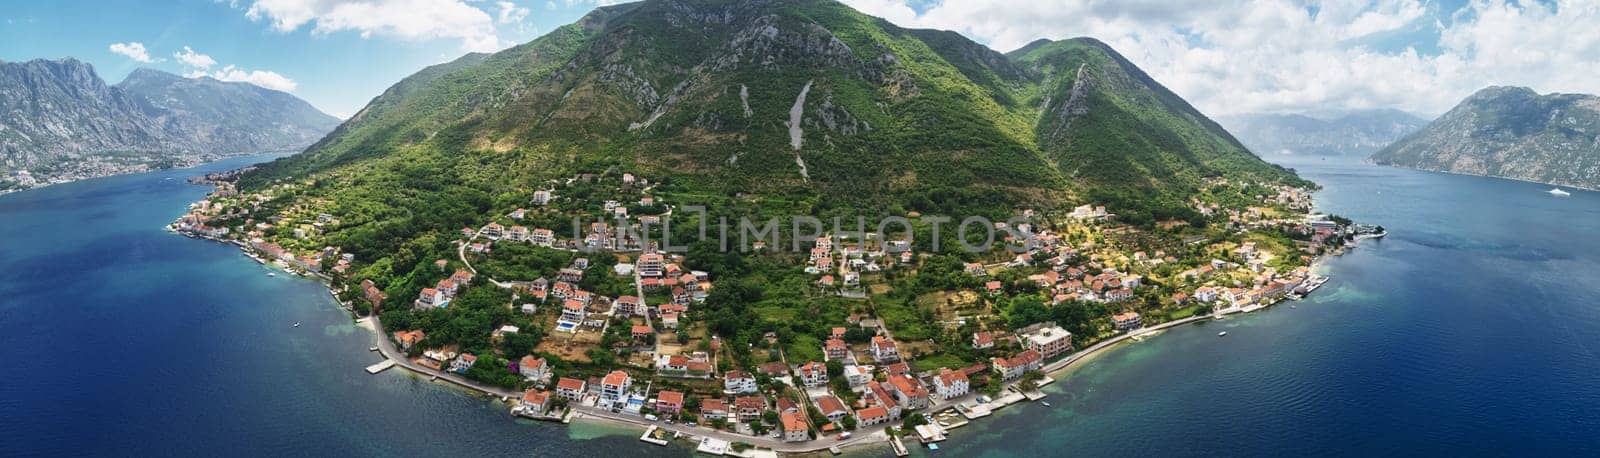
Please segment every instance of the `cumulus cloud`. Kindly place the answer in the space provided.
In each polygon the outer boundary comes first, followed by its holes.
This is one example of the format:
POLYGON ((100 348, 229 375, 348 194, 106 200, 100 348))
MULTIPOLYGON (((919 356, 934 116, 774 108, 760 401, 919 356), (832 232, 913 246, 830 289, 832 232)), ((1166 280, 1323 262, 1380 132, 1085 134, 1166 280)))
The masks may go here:
POLYGON ((1540 91, 1600 93, 1600 21, 1600 2, 1585 0, 1473 0, 1453 11, 1427 0, 1041 0, 1022 2, 1003 0, 937 0, 931 4, 901 0, 843 0, 858 9, 904 26, 954 30, 1005 52, 1039 38, 1097 37, 1110 45, 1211 116, 1255 112, 1308 112, 1363 108, 1395 108, 1430 114, 1443 112, 1477 89, 1493 84, 1530 86, 1540 91), (1388 47, 1382 43, 1399 35, 1422 39, 1388 47))
POLYGON ((195 68, 206 69, 215 65, 216 61, 208 55, 195 52, 190 46, 183 46, 181 51, 176 52, 172 55, 177 61, 186 66, 195 68))
POLYGON ((198 52, 186 45, 179 51, 173 54, 174 58, 187 69, 182 76, 190 78, 197 78, 208 77, 221 81, 250 83, 264 88, 288 92, 294 91, 298 85, 293 79, 272 71, 260 70, 248 70, 232 65, 227 65, 217 70, 210 70, 213 66, 217 65, 217 61, 209 55, 198 52))
POLYGON ((144 45, 139 42, 128 42, 126 43, 114 43, 109 46, 109 50, 113 53, 125 56, 135 61, 143 63, 152 63, 156 61, 151 58, 144 45))
POLYGON ((254 0, 246 8, 246 16, 252 20, 268 21, 275 30, 287 32, 309 25, 313 34, 328 34, 345 31, 354 31, 364 38, 382 36, 408 40, 453 39, 459 41, 464 51, 493 51, 503 48, 494 25, 496 17, 462 0, 254 0))
POLYGON ((185 73, 185 77, 193 78, 208 77, 222 81, 248 83, 265 88, 288 92, 292 92, 297 88, 297 84, 294 80, 272 71, 254 70, 247 70, 238 68, 233 65, 227 65, 216 71, 195 70, 185 73))
POLYGON ((514 3, 507 1, 499 1, 495 3, 499 9, 497 21, 502 24, 519 24, 523 22, 531 12, 528 8, 518 6, 514 3))

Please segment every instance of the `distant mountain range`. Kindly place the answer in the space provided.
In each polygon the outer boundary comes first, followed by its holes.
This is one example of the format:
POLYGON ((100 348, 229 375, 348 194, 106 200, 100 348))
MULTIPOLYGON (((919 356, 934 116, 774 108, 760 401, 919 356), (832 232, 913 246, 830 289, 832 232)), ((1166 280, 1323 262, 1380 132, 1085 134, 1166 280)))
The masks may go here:
POLYGON ((1539 94, 1529 88, 1496 86, 1480 90, 1423 129, 1373 154, 1371 158, 1374 163, 1426 170, 1499 177, 1600 190, 1600 97, 1578 94, 1539 94))
POLYGON ((68 58, 14 63, 0 62, 0 181, 25 169, 37 181, 56 181, 117 172, 113 169, 202 156, 216 156, 302 149, 330 131, 340 122, 292 95, 244 83, 219 81, 211 78, 189 78, 149 69, 137 69, 118 85, 108 85, 89 64, 68 58))
POLYGON ((1253 114, 1218 118, 1220 122, 1254 152, 1263 156, 1277 154, 1325 155, 1333 156, 1346 155, 1366 156, 1427 125, 1427 120, 1399 110, 1379 109, 1354 111, 1334 116, 1311 116, 1300 114, 1253 114))

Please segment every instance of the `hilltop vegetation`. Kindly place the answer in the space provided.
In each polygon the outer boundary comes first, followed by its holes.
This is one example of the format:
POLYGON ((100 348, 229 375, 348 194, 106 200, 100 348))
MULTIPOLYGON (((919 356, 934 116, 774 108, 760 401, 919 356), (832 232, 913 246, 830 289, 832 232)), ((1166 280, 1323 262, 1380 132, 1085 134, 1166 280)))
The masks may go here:
MULTIPOLYGON (((475 54, 427 69, 398 83, 305 153, 265 165, 242 178, 246 191, 289 179, 330 178, 323 194, 373 213, 414 220, 422 213, 487 211, 495 200, 522 199, 546 180, 582 172, 628 170, 665 178, 663 188, 711 204, 737 196, 759 196, 763 205, 816 214, 847 204, 861 211, 907 211, 976 214, 1022 205, 1052 208, 1091 201, 1104 202, 1129 221, 1142 224, 1194 216, 1184 203, 1206 177, 1222 176, 1306 185, 1291 173, 1256 159, 1219 127, 1100 42, 1088 39, 1043 43, 1007 57, 950 32, 903 29, 831 1, 792 2, 651 1, 603 8, 532 42, 490 55, 475 54), (788 124, 791 109, 809 84, 800 114, 798 150, 788 124)), ((451 229, 461 221, 445 217, 447 225, 407 223, 408 232, 451 229)))

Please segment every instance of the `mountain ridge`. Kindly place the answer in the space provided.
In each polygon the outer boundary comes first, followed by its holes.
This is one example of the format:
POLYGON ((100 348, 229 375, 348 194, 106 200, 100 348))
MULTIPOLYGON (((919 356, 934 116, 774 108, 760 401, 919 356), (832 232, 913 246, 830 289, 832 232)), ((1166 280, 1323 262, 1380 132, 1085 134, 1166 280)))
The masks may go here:
POLYGON ((1600 98, 1594 95, 1553 93, 1541 95, 1528 87, 1490 86, 1476 92, 1423 129, 1373 154, 1369 159, 1374 163, 1415 169, 1497 177, 1588 189, 1600 189, 1600 98))
POLYGON ((1355 155, 1366 156, 1423 127, 1428 121, 1420 117, 1402 111, 1389 109, 1357 110, 1329 116, 1320 116, 1296 113, 1286 114, 1262 113, 1220 117, 1219 122, 1226 126, 1252 150, 1260 154, 1273 154, 1280 153, 1320 155, 1355 155))
POLYGON ((458 174, 453 180, 492 194, 515 192, 562 173, 616 168, 670 178, 674 188, 709 195, 760 195, 815 209, 823 196, 919 211, 948 211, 982 202, 1039 205, 1100 200, 1137 221, 1195 217, 1185 201, 1206 179, 1226 176, 1308 185, 1290 172, 1255 158, 1232 136, 1106 45, 1087 38, 1049 42, 1034 48, 1026 59, 1004 55, 953 32, 902 28, 831 1, 741 2, 652 0, 602 8, 541 38, 485 57, 470 56, 424 70, 395 85, 306 153, 266 164, 240 179, 244 188, 351 167, 397 171, 424 160, 458 174), (1097 84, 1079 85, 1078 72, 1061 70, 1068 62, 1081 64, 1097 84), (1082 107, 1066 106, 1072 86, 1080 86, 1082 107), (490 174, 501 181, 475 181, 490 174))
POLYGON ((245 83, 224 82, 208 78, 193 79, 145 68, 135 70, 117 85, 108 84, 89 64, 71 57, 0 63, 0 160, 0 172, 28 170, 42 181, 53 181, 62 174, 92 176, 109 172, 103 169, 162 162, 202 155, 223 155, 299 149, 327 132, 338 121, 290 94, 245 83), (77 170, 86 165, 97 171, 77 170))

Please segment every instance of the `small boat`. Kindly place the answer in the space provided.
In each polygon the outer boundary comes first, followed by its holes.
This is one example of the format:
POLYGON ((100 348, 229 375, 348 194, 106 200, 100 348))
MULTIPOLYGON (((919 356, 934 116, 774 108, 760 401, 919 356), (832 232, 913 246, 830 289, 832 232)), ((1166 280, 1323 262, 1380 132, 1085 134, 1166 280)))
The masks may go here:
POLYGON ((1570 196, 1570 193, 1559 188, 1554 188, 1546 192, 1554 196, 1561 197, 1565 197, 1570 196))
POLYGON ((295 322, 293 325, 293 327, 297 328, 301 326, 301 322, 295 322))
POLYGON ((375 352, 379 350, 379 347, 375 346, 371 346, 373 347, 369 347, 369 351, 371 351, 375 352))
POLYGON ((1218 335, 1219 337, 1227 335, 1227 333, 1226 331, 1222 331, 1218 333, 1218 335))
POLYGON ((1041 404, 1046 407, 1051 407, 1051 404, 1047 401, 1041 401, 1041 404))
POLYGON ((276 276, 275 272, 269 272, 267 275, 270 277, 274 277, 276 276))

